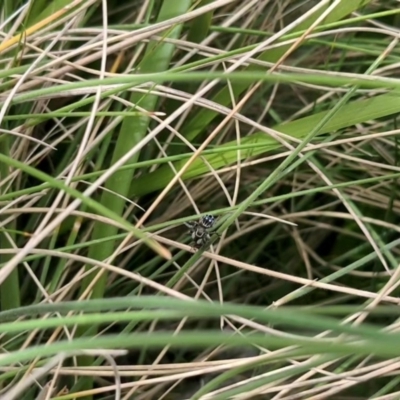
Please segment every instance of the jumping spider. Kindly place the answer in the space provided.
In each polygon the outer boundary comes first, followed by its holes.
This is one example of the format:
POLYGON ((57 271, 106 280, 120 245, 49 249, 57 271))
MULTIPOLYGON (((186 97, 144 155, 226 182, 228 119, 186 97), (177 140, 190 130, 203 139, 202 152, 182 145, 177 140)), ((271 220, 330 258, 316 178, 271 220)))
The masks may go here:
POLYGON ((196 250, 206 245, 210 242, 211 238, 211 234, 215 233, 217 232, 209 230, 214 226, 216 219, 213 215, 205 215, 197 222, 186 222, 185 224, 189 229, 193 241, 191 246, 196 250))

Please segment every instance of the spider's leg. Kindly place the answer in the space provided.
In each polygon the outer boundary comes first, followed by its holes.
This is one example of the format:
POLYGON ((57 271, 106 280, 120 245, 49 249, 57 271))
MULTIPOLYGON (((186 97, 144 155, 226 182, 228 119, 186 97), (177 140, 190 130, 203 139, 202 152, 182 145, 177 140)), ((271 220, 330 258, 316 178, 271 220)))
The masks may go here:
POLYGON ((199 248, 197 247, 195 246, 197 246, 196 241, 192 241, 190 244, 191 249, 193 252, 197 252, 199 248))

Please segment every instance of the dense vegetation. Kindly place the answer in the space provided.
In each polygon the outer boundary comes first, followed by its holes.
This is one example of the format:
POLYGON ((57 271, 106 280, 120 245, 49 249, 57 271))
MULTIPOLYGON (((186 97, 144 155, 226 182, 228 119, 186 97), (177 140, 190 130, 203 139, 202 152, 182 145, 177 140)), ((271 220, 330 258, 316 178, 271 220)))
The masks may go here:
POLYGON ((0 366, 1 400, 134 399, 280 399, 400 399, 399 356, 399 198, 400 163, 397 116, 400 110, 399 49, 399 1, 347 0, 156 0, 119 2, 115 0, 1 0, 0 5, 0 238, 0 366), (193 227, 212 239, 195 251, 186 225, 193 227), (205 232, 200 221, 205 214, 216 217, 214 226, 205 232))

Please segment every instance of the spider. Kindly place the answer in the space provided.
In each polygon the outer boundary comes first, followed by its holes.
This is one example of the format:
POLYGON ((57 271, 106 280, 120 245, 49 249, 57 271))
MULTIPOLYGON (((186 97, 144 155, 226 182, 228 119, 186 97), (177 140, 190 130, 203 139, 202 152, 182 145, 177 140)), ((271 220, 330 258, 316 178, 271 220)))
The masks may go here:
POLYGON ((205 215, 197 222, 186 222, 185 224, 189 229, 193 241, 191 246, 196 250, 203 246, 207 245, 211 239, 211 234, 212 234, 217 232, 209 230, 214 226, 216 220, 214 216, 210 215, 205 215))

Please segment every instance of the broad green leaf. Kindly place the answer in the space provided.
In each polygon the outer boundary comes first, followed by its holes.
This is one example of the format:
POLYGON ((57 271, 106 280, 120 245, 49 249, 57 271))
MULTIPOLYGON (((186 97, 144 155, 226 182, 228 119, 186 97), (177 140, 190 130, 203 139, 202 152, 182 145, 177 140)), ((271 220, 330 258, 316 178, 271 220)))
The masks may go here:
MULTIPOLYGON (((353 101, 343 106, 340 113, 334 115, 321 131, 320 135, 326 134, 361 123, 391 115, 400 112, 400 96, 396 91, 366 99, 353 101)), ((141 195, 164 188, 174 177, 174 173, 168 165, 164 165, 151 173, 138 177, 130 196, 141 195)), ((240 154, 242 160, 279 149, 283 146, 265 133, 257 132, 241 140, 241 144, 247 146, 241 149, 240 154)), ((324 111, 319 113, 273 127, 273 129, 301 140, 329 111, 324 111)), ((228 147, 229 151, 203 156, 206 161, 216 170, 237 163, 237 151, 232 149, 237 145, 237 141, 231 141, 218 147, 218 151, 228 147)), ((197 158, 181 178, 185 180, 202 176, 202 175, 211 171, 201 158, 197 158)), ((173 164, 178 172, 189 158, 185 158, 173 164)))

